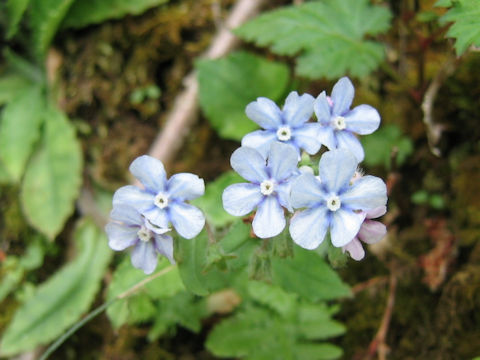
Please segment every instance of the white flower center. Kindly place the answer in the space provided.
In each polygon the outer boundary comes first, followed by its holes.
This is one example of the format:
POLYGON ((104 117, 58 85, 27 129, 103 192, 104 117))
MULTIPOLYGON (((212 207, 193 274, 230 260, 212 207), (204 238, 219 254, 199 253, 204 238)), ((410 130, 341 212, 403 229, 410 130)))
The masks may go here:
POLYGON ((290 127, 286 126, 279 127, 276 133, 278 140, 283 141, 287 141, 291 139, 291 131, 290 127))
POLYGON ((155 197, 154 200, 154 204, 161 209, 163 209, 168 206, 168 197, 166 194, 162 193, 158 193, 155 197))
POLYGON ((333 195, 329 197, 326 202, 327 204, 328 209, 332 211, 337 211, 341 206, 341 201, 339 197, 335 195, 333 195))
POLYGON ((345 119, 343 116, 338 116, 333 120, 333 124, 337 131, 338 130, 343 130, 346 128, 346 124, 345 119))
POLYGON ((262 194, 267 196, 273 193, 274 189, 274 183, 270 180, 264 180, 260 185, 260 189, 262 194))
POLYGON ((138 238, 142 241, 147 242, 151 240, 152 234, 150 230, 148 229, 143 225, 142 225, 140 229, 137 233, 138 238))

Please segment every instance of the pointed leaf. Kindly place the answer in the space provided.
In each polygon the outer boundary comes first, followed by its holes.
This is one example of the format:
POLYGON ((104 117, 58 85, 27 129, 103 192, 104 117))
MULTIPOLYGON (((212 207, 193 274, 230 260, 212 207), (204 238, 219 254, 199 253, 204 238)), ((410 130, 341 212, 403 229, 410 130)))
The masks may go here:
POLYGON ((6 38, 9 39, 14 36, 17 32, 19 23, 28 5, 30 0, 8 0, 6 6, 7 4, 8 17, 9 21, 6 38))

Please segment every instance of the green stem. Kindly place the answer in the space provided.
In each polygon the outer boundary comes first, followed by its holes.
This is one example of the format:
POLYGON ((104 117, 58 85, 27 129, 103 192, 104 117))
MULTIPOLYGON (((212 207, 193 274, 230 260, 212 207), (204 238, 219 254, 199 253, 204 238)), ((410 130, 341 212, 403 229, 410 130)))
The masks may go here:
POLYGON ((99 306, 82 319, 76 323, 66 332, 60 337, 52 344, 48 348, 42 355, 39 360, 45 360, 59 347, 72 335, 80 328, 105 310, 111 305, 117 301, 127 298, 133 294, 138 290, 151 281, 169 272, 176 267, 172 265, 146 278, 134 285, 130 288, 124 292, 114 297, 114 298, 99 306))

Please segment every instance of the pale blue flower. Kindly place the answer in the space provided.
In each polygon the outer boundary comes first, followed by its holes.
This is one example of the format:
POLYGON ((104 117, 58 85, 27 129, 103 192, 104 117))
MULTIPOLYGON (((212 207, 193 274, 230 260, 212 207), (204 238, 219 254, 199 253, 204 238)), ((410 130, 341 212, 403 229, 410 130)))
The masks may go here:
POLYGON ((293 210, 289 201, 290 185, 291 180, 299 174, 297 168, 298 160, 297 151, 290 145, 274 142, 266 159, 255 149, 248 147, 241 147, 232 154, 231 165, 234 170, 251 183, 241 183, 230 185, 224 190, 222 198, 224 207, 227 212, 235 216, 243 216, 258 208, 252 224, 254 233, 261 238, 268 238, 278 235, 284 228, 286 224, 283 207, 293 212, 293 210))
POLYGON ((347 149, 338 149, 324 153, 319 162, 319 178, 309 173, 303 173, 291 184, 291 203, 294 208, 307 208, 293 215, 290 225, 290 233, 294 241, 303 248, 314 249, 318 247, 324 239, 329 229, 332 243, 335 247, 341 247, 349 243, 358 233, 366 215, 366 211, 385 205, 387 200, 385 183, 379 178, 371 176, 364 176, 353 183, 351 181, 359 162, 347 149))
POLYGON ((109 241, 109 246, 116 251, 121 251, 133 246, 131 257, 131 262, 134 267, 141 269, 147 274, 151 273, 156 269, 158 258, 158 254, 165 256, 173 265, 175 262, 173 256, 173 240, 171 236, 164 234, 171 230, 167 228, 161 228, 154 226, 135 209, 127 205, 117 205, 113 209, 110 215, 112 221, 107 224, 105 228, 109 241))
POLYGON ((286 99, 282 111, 271 99, 260 97, 246 106, 246 113, 248 117, 262 127, 265 130, 258 130, 244 136, 242 140, 242 146, 254 148, 266 157, 272 143, 278 141, 289 144, 295 147, 299 156, 301 150, 305 150, 308 154, 314 154, 318 152, 321 146, 317 132, 322 127, 317 123, 307 123, 313 114, 313 106, 314 98, 308 94, 304 94, 300 96, 293 90, 286 99))
POLYGON ((188 173, 178 173, 167 180, 165 169, 161 161, 150 156, 144 155, 134 160, 130 166, 130 172, 143 184, 144 189, 131 185, 122 187, 115 192, 113 199, 113 205, 126 204, 136 208, 151 223, 161 228, 167 228, 170 222, 182 237, 190 239, 198 235, 204 226, 205 218, 202 212, 196 207, 185 202, 196 198, 204 194, 205 188, 204 181, 196 175, 188 173))
POLYGON ((349 149, 355 156, 360 163, 364 158, 364 151, 360 142, 354 134, 364 135, 373 133, 379 127, 380 121, 380 116, 377 110, 371 106, 363 104, 356 107, 352 110, 350 110, 354 95, 354 88, 352 82, 346 77, 342 77, 334 86, 332 91, 331 98, 327 97, 324 90, 315 100, 314 105, 314 110, 317 118, 322 127, 319 131, 319 140, 323 144, 330 150, 341 148, 349 149))

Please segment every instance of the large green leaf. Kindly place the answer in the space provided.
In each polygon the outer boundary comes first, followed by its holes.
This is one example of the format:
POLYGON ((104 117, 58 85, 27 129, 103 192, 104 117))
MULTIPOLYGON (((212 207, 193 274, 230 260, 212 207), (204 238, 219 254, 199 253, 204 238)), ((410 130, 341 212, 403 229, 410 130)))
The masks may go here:
POLYGON ((26 170, 21 192, 21 200, 25 214, 30 223, 40 231, 51 238, 55 237, 61 230, 66 219, 72 213, 81 182, 82 158, 81 148, 76 138, 74 129, 64 114, 54 108, 48 108, 45 115, 46 118, 43 137, 40 148, 31 160, 26 170))
POLYGON ((201 107, 213 127, 223 138, 239 140, 246 134, 256 129, 257 125, 245 116, 245 107, 252 101, 261 96, 277 101, 285 93, 289 76, 287 67, 282 64, 268 61, 263 58, 244 52, 235 52, 225 58, 216 60, 200 60, 196 64, 200 89, 199 94, 201 107))
POLYGON ((0 346, 0 352, 2 356, 7 356, 31 349, 41 344, 45 344, 59 336, 78 319, 85 312, 89 309, 99 288, 105 269, 111 257, 111 252, 107 245, 107 240, 102 231, 97 228, 91 221, 85 221, 76 229, 75 238, 78 245, 78 255, 73 261, 65 266, 39 287, 32 297, 22 304, 4 334, 0 346))
POLYGON ((16 99, 6 105, 2 113, 0 128, 0 158, 7 171, 14 180, 18 181, 23 174, 27 161, 31 154, 33 146, 40 136, 40 126, 44 117, 44 98, 41 88, 37 87, 32 87, 18 95, 16 99))
POLYGON ((18 25, 30 1, 31 0, 8 0, 6 4, 8 13, 9 22, 7 32, 7 39, 13 37, 16 33, 18 29, 18 25))
POLYGON ((83 0, 79 1, 76 1, 69 11, 65 18, 63 26, 68 27, 83 27, 92 24, 100 23, 109 19, 120 18, 128 14, 137 15, 142 13, 148 9, 168 2, 168 0, 92 0, 83 0))
POLYGON ((25 91, 27 91, 32 84, 28 79, 24 77, 17 74, 10 74, 0 77, 0 106, 10 102, 14 100, 18 97, 25 91))
POLYGON ((459 55, 463 54, 471 45, 480 46, 480 4, 478 0, 455 0, 457 1, 437 2, 436 6, 453 6, 445 15, 441 17, 440 22, 444 24, 449 22, 453 22, 446 35, 456 39, 455 48, 458 56, 459 55))
POLYGON ((385 7, 371 5, 369 0, 325 0, 310 2, 296 6, 291 6, 269 12, 258 17, 236 30, 236 34, 246 40, 252 41, 261 46, 270 45, 272 51, 281 55, 289 55, 293 56, 298 54, 297 74, 311 78, 319 78, 324 77, 332 79, 350 73, 354 76, 363 76, 374 70, 384 59, 384 46, 377 42, 366 38, 388 30, 391 16, 389 10, 385 7))

